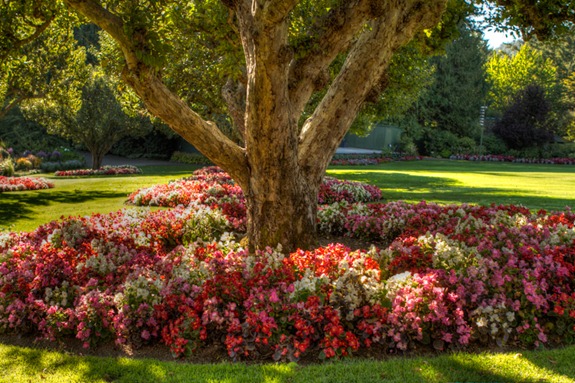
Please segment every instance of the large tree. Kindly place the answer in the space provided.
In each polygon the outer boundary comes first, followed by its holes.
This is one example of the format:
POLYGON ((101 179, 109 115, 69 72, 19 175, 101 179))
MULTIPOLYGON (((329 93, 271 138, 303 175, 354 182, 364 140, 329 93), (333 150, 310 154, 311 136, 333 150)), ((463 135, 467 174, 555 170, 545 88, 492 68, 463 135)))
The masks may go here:
POLYGON ((388 68, 395 52, 414 38, 424 40, 448 34, 453 23, 446 11, 448 0, 221 0, 186 1, 124 0, 63 0, 66 6, 96 24, 112 38, 122 55, 121 71, 124 81, 132 87, 152 114, 158 116, 215 163, 228 171, 241 186, 246 196, 248 215, 248 236, 251 249, 283 244, 288 250, 298 246, 307 247, 314 243, 318 189, 330 159, 364 103, 385 89, 388 68), (236 127, 242 136, 241 145, 230 139, 190 103, 165 72, 176 63, 187 63, 194 69, 199 68, 192 58, 199 55, 207 65, 229 66, 234 70, 222 73, 228 85, 222 97, 236 127), (325 94, 307 119, 298 123, 313 94, 324 89, 325 94), (201 21, 209 24, 210 20, 221 20, 211 37, 205 31, 190 29, 201 21), (341 57, 345 57, 335 76, 331 77, 332 63, 341 57), (199 42, 209 50, 194 50, 189 41, 199 42))

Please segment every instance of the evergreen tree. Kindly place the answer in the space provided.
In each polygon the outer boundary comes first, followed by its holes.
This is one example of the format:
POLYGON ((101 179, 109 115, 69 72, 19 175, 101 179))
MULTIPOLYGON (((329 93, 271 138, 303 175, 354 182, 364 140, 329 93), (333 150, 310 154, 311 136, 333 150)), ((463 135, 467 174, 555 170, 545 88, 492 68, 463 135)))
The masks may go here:
POLYGON ((446 47, 445 55, 433 58, 435 66, 435 80, 433 84, 421 99, 418 106, 419 118, 423 125, 450 132, 460 137, 476 137, 479 126, 480 109, 483 104, 486 93, 486 83, 484 65, 487 60, 487 47, 480 32, 475 29, 471 23, 461 23, 460 28, 460 37, 446 47))

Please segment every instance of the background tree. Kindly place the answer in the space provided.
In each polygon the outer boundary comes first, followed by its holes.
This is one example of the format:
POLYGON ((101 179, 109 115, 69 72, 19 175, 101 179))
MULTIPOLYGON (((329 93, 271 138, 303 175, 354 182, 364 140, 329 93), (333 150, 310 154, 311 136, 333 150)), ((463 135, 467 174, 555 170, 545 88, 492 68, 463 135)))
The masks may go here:
POLYGON ((43 99, 28 106, 25 110, 28 117, 44 125, 49 133, 56 134, 68 139, 87 148, 91 154, 92 162, 92 168, 97 169, 101 167, 104 155, 109 152, 112 146, 122 138, 131 135, 143 135, 151 125, 145 117, 130 117, 124 111, 113 90, 114 83, 100 73, 94 72, 81 90, 79 99, 72 98, 56 101, 43 99))
POLYGON ((505 112, 500 120, 495 125, 493 129, 495 134, 505 141, 509 148, 516 149, 522 149, 536 146, 540 148, 553 141, 554 134, 549 125, 549 116, 551 109, 551 104, 548 100, 545 90, 537 84, 533 84, 528 86, 517 94, 513 102, 505 112))
POLYGON ((484 103, 487 90, 484 66, 487 60, 487 46, 480 32, 474 28, 472 24, 465 22, 460 24, 460 37, 446 47, 445 55, 434 57, 432 61, 436 69, 433 85, 429 87, 418 104, 417 110, 420 120, 426 125, 450 132, 460 137, 474 137, 478 136, 480 108, 484 103))
POLYGON ((536 84, 542 88, 550 99, 557 98, 559 95, 557 85, 556 68, 551 60, 545 58, 541 52, 533 48, 529 43, 524 43, 518 53, 512 56, 506 53, 499 51, 494 52, 488 62, 486 68, 490 89, 489 93, 490 107, 501 112, 505 110, 513 101, 516 95, 529 85, 536 84))

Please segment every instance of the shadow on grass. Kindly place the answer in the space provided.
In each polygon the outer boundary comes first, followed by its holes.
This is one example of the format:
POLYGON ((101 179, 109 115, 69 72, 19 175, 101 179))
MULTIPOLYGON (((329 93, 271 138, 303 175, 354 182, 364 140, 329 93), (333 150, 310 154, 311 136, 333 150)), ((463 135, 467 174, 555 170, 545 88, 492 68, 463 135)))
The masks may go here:
POLYGON ((35 213, 32 207, 44 206, 48 206, 55 203, 72 204, 78 204, 103 199, 117 198, 126 196, 126 192, 116 192, 92 190, 60 191, 50 189, 48 190, 0 193, 0 227, 5 227, 21 219, 31 219, 35 213))
POLYGON ((368 183, 378 186, 382 191, 383 198, 385 202, 400 200, 415 201, 432 201, 444 203, 465 203, 487 205, 494 204, 507 204, 522 205, 532 209, 564 210, 566 206, 575 206, 575 198, 560 198, 535 194, 531 191, 526 190, 491 187, 469 187, 454 179, 446 177, 438 177, 414 175, 405 173, 386 173, 363 171, 356 173, 335 174, 343 179, 368 183))
POLYGON ((20 372, 18 381, 26 381, 30 379, 39 378, 44 381, 48 375, 56 375, 83 382, 101 381, 108 382, 202 382, 233 382, 246 383, 251 382, 260 383, 273 381, 282 382, 291 382, 297 368, 294 364, 286 365, 267 364, 247 366, 243 364, 222 363, 216 364, 188 364, 177 362, 164 362, 154 359, 137 359, 85 356, 74 356, 62 353, 56 353, 38 349, 12 347, 4 353, 0 361, 0 371, 9 372, 17 368, 20 372))

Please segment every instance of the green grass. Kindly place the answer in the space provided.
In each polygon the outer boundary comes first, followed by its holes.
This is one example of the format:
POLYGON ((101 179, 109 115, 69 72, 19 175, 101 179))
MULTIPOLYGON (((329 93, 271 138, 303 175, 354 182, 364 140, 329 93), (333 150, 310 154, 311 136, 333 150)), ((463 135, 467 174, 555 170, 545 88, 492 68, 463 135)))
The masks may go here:
POLYGON ((215 364, 188 364, 147 359, 109 358, 87 356, 81 357, 50 351, 12 346, 0 345, 0 382, 155 382, 251 382, 273 383, 324 382, 399 382, 403 383, 420 382, 440 383, 447 382, 542 382, 573 383, 575 376, 575 347, 558 350, 531 352, 526 351, 501 354, 474 354, 459 353, 434 357, 401 358, 397 357, 385 361, 347 360, 319 365, 275 364, 250 365, 225 363, 215 364))
MULTIPOLYGON (((56 352, 0 344, 0 382, 269 382, 406 382, 575 382, 575 347, 548 351, 477 355, 465 353, 423 358, 395 358, 381 362, 361 360, 333 362, 322 365, 272 364, 253 365, 235 364, 190 364, 121 358, 82 357, 56 352)), ((381 187, 386 201, 402 199, 413 202, 424 200, 444 203, 521 204, 533 209, 560 210, 575 203, 575 167, 566 166, 442 161, 419 161, 391 163, 367 167, 333 167, 327 172, 332 176, 371 183, 381 187)), ((104 213, 121 209, 128 194, 137 189, 189 175, 197 167, 193 166, 144 167, 145 174, 136 176, 63 179, 54 179, 56 189, 0 194, 0 226, 14 230, 31 230, 42 224, 66 215, 87 215, 94 212, 104 213)))
POLYGON ((126 207, 124 203, 130 193, 140 188, 149 186, 188 176, 199 167, 194 165, 187 165, 183 166, 155 166, 143 167, 144 174, 127 176, 69 178, 60 178, 47 175, 41 175, 55 183, 55 188, 35 191, 0 193, 0 227, 14 231, 28 231, 33 230, 42 224, 58 219, 62 216, 81 216, 88 215, 94 212, 105 213, 119 210, 126 207))
POLYGON ((422 200, 441 203, 469 203, 487 205, 492 203, 523 205, 531 209, 563 210, 567 206, 575 206, 575 166, 544 165, 437 160, 430 161, 395 162, 369 167, 333 167, 327 172, 331 175, 340 178, 371 183, 381 187, 385 201, 401 200, 412 202, 418 202, 422 200))

